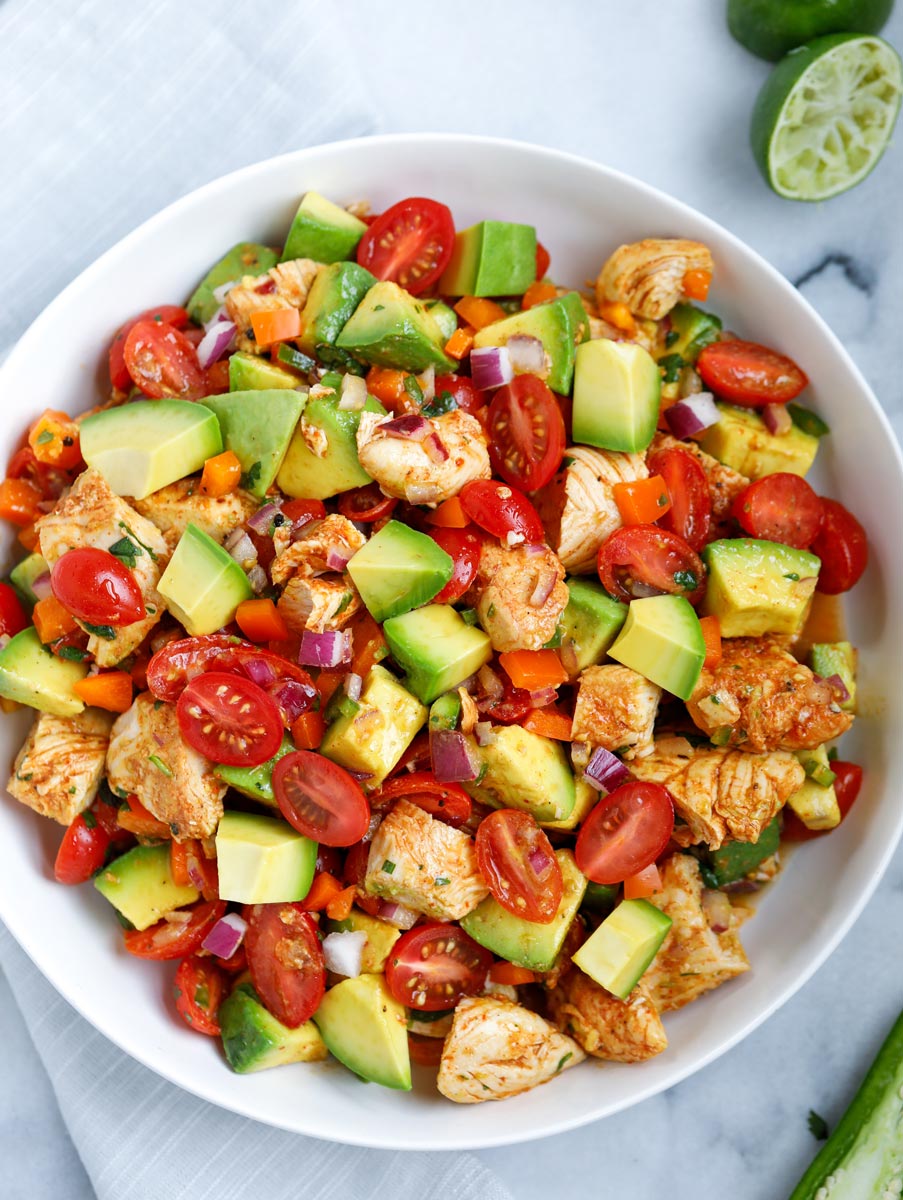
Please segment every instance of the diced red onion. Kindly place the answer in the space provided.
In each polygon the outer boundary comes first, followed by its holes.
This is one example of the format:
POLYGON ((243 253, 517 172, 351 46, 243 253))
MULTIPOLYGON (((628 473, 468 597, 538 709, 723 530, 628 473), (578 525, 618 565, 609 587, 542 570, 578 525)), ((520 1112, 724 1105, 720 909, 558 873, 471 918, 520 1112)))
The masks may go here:
POLYGON ((421 389, 424 404, 430 403, 435 397, 435 379, 436 375, 435 366, 430 366, 417 376, 417 381, 421 389))
POLYGON ((476 389, 480 391, 496 388, 509 383, 515 377, 507 346, 472 349, 470 357, 472 381, 476 389))
POLYGON ((363 377, 349 374, 343 377, 340 389, 340 398, 337 405, 338 409, 344 411, 359 411, 364 408, 367 400, 367 386, 363 377))
POLYGON ((410 503, 418 505, 429 504, 433 504, 439 499, 441 492, 435 483, 428 483, 426 484, 408 484, 406 487, 407 498, 410 503))
POLYGON ((481 721, 476 724, 474 731, 478 744, 482 747, 493 744, 496 738, 491 722, 485 721, 481 721))
POLYGON ((257 563, 250 568, 247 573, 249 582, 254 592, 259 595, 269 585, 269 580, 265 569, 257 563))
POLYGON ((767 404, 761 410, 762 420, 771 434, 783 436, 790 432, 793 422, 784 404, 767 404))
POLYGON ((477 678, 482 689, 488 698, 495 700, 501 699, 504 693, 504 684, 502 680, 487 664, 478 669, 477 678))
POLYGON ((425 452, 433 463, 441 463, 447 461, 449 457, 449 453, 445 445, 437 432, 433 431, 428 434, 421 443, 425 452))
POLYGON ((833 674, 824 680, 832 689, 841 703, 848 701, 850 698, 850 693, 842 677, 838 674, 833 674))
POLYGON ((531 607, 540 608, 545 604, 554 589, 558 579, 557 573, 550 568, 548 570, 541 572, 534 589, 528 601, 531 607))
POLYGON ((223 917, 214 924, 202 942, 202 948, 212 954, 225 959, 230 958, 238 949, 242 943, 248 926, 246 921, 237 913, 230 913, 223 917))
POLYGON ((529 556, 537 556, 545 553, 547 549, 546 545, 542 543, 524 543, 522 548, 529 556))
POLYGON ((347 773, 353 777, 356 781, 363 783, 373 779, 373 773, 369 772, 346 768, 347 773))
POLYGON ((306 629, 302 635, 298 658, 300 664, 329 669, 351 661, 352 655, 351 634, 346 631, 334 631, 316 632, 306 629))
POLYGON ((603 747, 599 747, 595 750, 585 768, 584 775, 589 783, 606 795, 631 778, 629 771, 618 757, 603 747))
POLYGON ((280 505, 275 503, 267 503, 258 509, 247 521, 248 528, 261 535, 268 535, 273 519, 280 511, 280 505))
POLYGON ((570 678, 579 674, 580 669, 575 642, 571 637, 564 637, 559 648, 559 655, 562 665, 567 672, 570 678))
POLYGON ((529 692, 530 702, 531 706, 535 708, 542 708, 554 703, 557 699, 557 690, 553 687, 547 687, 529 692))
POLYGON ((351 672, 345 678, 343 682, 343 689, 346 695, 351 699, 355 701, 359 701, 361 693, 363 681, 361 675, 351 672))
POLYGON ((318 383, 310 387, 308 394, 310 400, 329 397, 335 394, 335 388, 318 383))
POLYGON ((225 547, 233 559, 244 567, 256 564, 258 558, 256 549, 250 538, 244 530, 240 529, 232 532, 238 536, 229 535, 225 547))
POLYGON ((676 438, 683 439, 693 436, 714 424, 720 419, 720 414, 716 406, 713 395, 707 392, 702 392, 681 400, 665 409, 665 419, 671 432, 676 438))
POLYGON ((480 768, 468 739, 460 732, 452 730, 431 730, 429 735, 432 769, 436 779, 442 782, 456 782, 476 779, 480 768))
POLYGON ((162 747, 166 744, 166 740, 162 734, 158 732, 153 732, 153 738, 157 746, 162 747))
POLYGON ((32 581, 31 589, 37 599, 42 600, 49 598, 52 593, 50 572, 43 572, 32 581))
POLYGON ((378 917, 397 928, 404 930, 412 928, 420 918, 420 912, 405 905, 389 901, 382 901, 377 912, 378 917))
POLYGON ((506 346, 513 371, 517 374, 528 373, 541 374, 545 365, 545 349, 541 340, 533 336, 520 334, 509 337, 506 346))
POLYGON ((226 321, 230 319, 226 309, 223 305, 221 305, 208 320, 203 323, 203 327, 205 332, 210 330, 213 326, 222 321, 226 321))
POLYGON ((266 688, 277 679, 276 673, 271 664, 266 659, 262 658, 251 658, 242 664, 244 671, 251 680, 262 688, 266 688))
POLYGON ((540 876, 548 866, 549 862, 548 856, 542 848, 538 846, 527 852, 527 859, 534 871, 540 876))
POLYGON ((702 896, 702 909, 708 924, 714 934, 725 933, 730 927, 732 918, 732 907, 728 896, 719 890, 704 890, 702 896))
POLYGON ((216 362, 230 349, 236 335, 237 328, 232 321, 220 321, 210 327, 197 347, 197 356, 199 365, 204 369, 216 362))
POLYGON ((386 436, 400 439, 421 441, 431 433, 432 428, 428 420, 419 414, 407 414, 381 423, 377 428, 386 436))
POLYGON ((285 679, 267 689, 269 693, 280 709, 284 725, 289 726, 301 715, 309 710, 312 706, 316 692, 312 685, 306 686, 298 680, 285 679))
POLYGON ((218 304, 223 304, 228 294, 234 287, 238 286, 239 280, 230 280, 220 285, 212 290, 212 295, 218 304))
POLYGON ((365 931, 350 931, 330 932, 324 939, 322 945, 326 969, 336 974, 349 978, 357 978, 361 973, 362 958, 367 938, 365 931))
POLYGON ((328 547, 325 560, 328 568, 333 571, 343 572, 348 562, 353 555, 354 551, 347 547, 339 544, 328 547))

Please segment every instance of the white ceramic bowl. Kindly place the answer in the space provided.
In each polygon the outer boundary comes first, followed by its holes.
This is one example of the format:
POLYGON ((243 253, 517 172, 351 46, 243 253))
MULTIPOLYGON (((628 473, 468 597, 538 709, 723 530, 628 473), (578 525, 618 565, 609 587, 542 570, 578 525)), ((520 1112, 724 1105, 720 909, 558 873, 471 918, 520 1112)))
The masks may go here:
MULTIPOLYGON (((836 338, 797 292, 768 264, 720 226, 644 184, 588 161, 524 144, 461 136, 408 135, 367 139, 302 150, 228 175, 173 204, 114 247, 70 285, 31 326, 2 368, 0 459, 5 462, 27 422, 47 405, 76 412, 91 406, 108 341, 124 317, 155 303, 181 301, 212 262, 237 240, 282 241, 300 194, 311 187, 343 203, 367 196, 377 211, 407 195, 431 195, 450 204, 459 228, 487 216, 532 223, 551 252, 554 278, 580 287, 617 245, 653 234, 701 238, 713 251, 717 269, 709 306, 724 317, 725 326, 792 354, 812 379, 808 399, 833 428, 819 455, 819 484, 854 510, 871 535, 871 564, 848 603, 849 628, 860 651, 862 715, 844 744, 844 751, 867 767, 864 793, 840 832, 802 848, 742 932, 753 970, 666 1020, 669 1050, 644 1065, 586 1063, 526 1095, 506 1102, 464 1107, 445 1101, 421 1071, 412 1095, 364 1085, 337 1063, 295 1066, 241 1078, 229 1071, 212 1040, 191 1034, 169 1011, 171 968, 127 957, 107 904, 91 887, 61 888, 51 876, 60 830, 8 799, 0 805, 0 842, 4 847, 0 916, 50 981, 94 1025, 131 1055, 173 1082, 219 1105, 275 1126, 336 1141, 382 1147, 437 1149, 490 1146, 531 1139, 578 1126, 647 1098, 695 1072, 745 1036, 794 993, 837 945, 873 891, 900 837, 903 814, 896 781, 903 778, 903 696, 898 672, 903 656, 903 557, 900 552, 903 468, 892 433, 868 387, 836 338)), ((0 761, 10 763, 28 725, 26 714, 0 722, 0 761)))

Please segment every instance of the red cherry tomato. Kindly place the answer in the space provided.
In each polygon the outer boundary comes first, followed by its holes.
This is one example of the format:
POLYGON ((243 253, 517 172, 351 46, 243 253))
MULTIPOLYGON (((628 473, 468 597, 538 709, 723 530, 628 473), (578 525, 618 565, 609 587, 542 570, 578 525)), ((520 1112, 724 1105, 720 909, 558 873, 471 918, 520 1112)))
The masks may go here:
POLYGON ((294 528, 300 528, 314 520, 323 520, 326 516, 326 508, 321 500, 300 498, 287 500, 281 507, 280 512, 287 520, 292 522, 294 528))
POLYGON ((325 963, 315 921, 299 904, 273 903, 252 906, 248 912, 248 928, 245 941, 248 963, 254 987, 267 1009, 287 1027, 296 1028, 305 1022, 316 1010, 325 991, 325 963))
POLYGON ((112 341, 109 352, 109 369, 112 386, 121 391, 129 390, 132 384, 132 380, 125 362, 124 347, 127 336, 133 327, 138 323, 144 321, 152 322, 158 325, 168 325, 182 330, 189 322, 189 315, 185 309, 174 305, 161 305, 146 310, 124 324, 119 330, 112 341))
MULTIPOLYGON (((861 787, 863 775, 862 767, 852 762, 838 760, 831 762, 830 766, 836 777, 833 784, 842 822, 858 797, 861 787)), ((794 842, 810 840, 832 832, 832 830, 809 830, 790 807, 786 806, 783 810, 783 838, 794 842)))
POLYGON ((402 935, 392 948, 386 966, 386 982, 393 997, 408 1008, 421 1011, 440 1011, 452 1008, 465 996, 482 992, 493 956, 465 933, 459 926, 450 924, 430 924, 412 930, 402 935))
MULTIPOLYGON (((154 925, 142 931, 132 930, 124 932, 125 949, 131 954, 141 958, 159 960, 175 960, 194 954, 199 948, 212 927, 226 912, 225 901, 202 901, 190 908, 176 910, 154 925)), ((115 871, 115 863, 108 868, 115 871)))
POLYGON ((217 1036, 221 1033, 218 1018, 218 1011, 226 989, 227 980, 223 970, 210 958, 190 957, 183 960, 178 967, 174 982, 174 995, 176 1009, 190 1027, 197 1032, 210 1036, 217 1036))
POLYGON ((299 832, 315 841, 328 846, 350 846, 361 840, 367 831, 370 819, 370 807, 359 784, 346 770, 313 751, 299 750, 283 756, 274 768, 272 777, 273 791, 282 815, 299 832))
POLYGON ((562 873, 548 838, 531 815, 512 809, 501 809, 489 814, 479 825, 475 841, 478 866, 493 896, 503 908, 526 920, 547 924, 553 920, 558 910, 563 893, 562 873))
POLYGON ((808 378, 792 359, 759 344, 740 340, 714 342, 703 349, 697 360, 696 369, 709 389, 722 398, 739 405, 755 408, 793 400, 808 385, 808 378))
POLYGON ((0 581, 0 636, 13 636, 30 624, 17 593, 11 585, 0 581))
POLYGON ((503 693, 499 699, 481 699, 477 704, 484 719, 503 724, 519 723, 534 706, 530 691, 514 686, 506 675, 503 675, 503 693))
MULTIPOLYGON (((341 874, 346 885, 354 884, 359 887, 362 885, 366 872, 370 849, 369 840, 358 843, 350 848, 347 853, 343 870, 341 874)), ((377 916, 382 901, 378 897, 366 895, 359 892, 356 896, 354 901, 357 906, 372 916, 377 916)))
POLYGON ((838 501, 822 497, 823 521, 809 548, 822 560, 816 589, 825 594, 839 594, 852 588, 864 572, 868 561, 868 543, 865 531, 856 518, 838 501))
POLYGON ((645 869, 660 856, 669 842, 674 827, 674 814, 671 796, 665 788, 656 783, 632 781, 618 787, 596 805, 584 822, 575 844, 575 855, 578 867, 593 882, 609 885, 621 882, 645 869))
POLYGON ((450 210, 445 205, 426 198, 408 198, 397 203, 381 214, 369 227, 358 245, 356 261, 381 280, 392 280, 415 296, 427 290, 440 276, 449 262, 455 242, 455 228, 450 210))
POLYGON ((111 840, 110 832, 100 823, 90 809, 76 816, 65 832, 55 860, 54 873, 57 882, 68 885, 76 885, 87 881, 104 863, 111 840))
POLYGON ((435 379, 435 394, 437 398, 441 398, 444 392, 450 394, 456 403, 457 407, 467 413, 473 414, 485 406, 485 401, 481 393, 476 390, 471 379, 467 376, 455 374, 438 375, 435 379))
POLYGON ((487 430, 489 437, 489 453, 494 472, 514 487, 530 492, 545 486, 559 468, 565 449, 565 426, 561 411, 553 394, 543 381, 532 375, 520 375, 509 384, 496 391, 489 407, 487 430))
POLYGON ((141 591, 133 575, 117 557, 107 551, 91 547, 83 547, 67 551, 56 562, 51 571, 51 588, 56 598, 73 615, 89 624, 118 626, 131 624, 144 618, 146 611, 141 591))
POLYGON ((377 484, 373 483, 344 493, 340 497, 338 503, 339 512, 349 520, 367 523, 373 523, 389 515, 394 509, 398 502, 396 498, 387 496, 382 492, 377 484))
POLYGON ((188 684, 180 696, 177 705, 177 717, 182 737, 193 749, 215 763, 232 766, 258 766, 270 759, 281 746, 283 735, 283 722, 275 701, 260 687, 249 679, 231 673, 216 671, 202 675, 188 684))
POLYGON ((712 516, 712 501, 705 472, 697 459, 689 451, 676 447, 656 451, 647 458, 647 465, 650 476, 659 475, 664 480, 671 502, 670 510, 655 523, 678 535, 695 551, 700 551, 708 541, 712 516))
POLYGON ((151 321, 139 321, 131 329, 126 337, 123 349, 124 360, 132 381, 146 396, 157 399, 174 396, 190 400, 198 399, 205 394, 205 375, 199 364, 195 348, 185 336, 172 326, 151 321))
POLYGON ((551 259, 548 251, 541 242, 537 242, 536 259, 536 279, 541 280, 545 277, 549 269, 551 259))
POLYGON ((281 691, 286 684, 294 685, 296 702, 299 695, 306 697, 310 708, 318 697, 318 692, 307 672, 279 655, 227 634, 213 634, 199 637, 185 638, 169 643, 154 654, 147 666, 147 685, 157 699, 175 703, 189 682, 208 671, 227 672, 254 679, 279 703, 281 691))
POLYGON ((421 808, 432 816, 456 827, 463 825, 470 817, 472 809, 471 797, 457 783, 439 783, 431 772, 419 771, 399 775, 381 785, 371 796, 372 807, 378 812, 386 808, 393 802, 402 798, 421 808))
POLYGON ((481 549, 481 539, 474 533, 466 529, 431 527, 428 532, 433 539, 453 560, 453 576, 442 590, 434 597, 432 603, 452 603, 465 593, 475 578, 479 565, 481 549))
POLYGON ((526 543, 539 543, 545 540, 543 527, 535 507, 523 493, 509 485, 492 480, 477 480, 465 484, 459 495, 462 506, 469 517, 483 529, 501 539, 506 539, 509 533, 517 535, 526 543))
POLYGON ((705 573, 702 561, 693 549, 678 535, 655 525, 636 525, 616 530, 601 546, 598 555, 598 571, 601 582, 611 596, 625 601, 650 596, 665 594, 683 595, 693 604, 697 603, 704 593, 705 573))
POLYGON ((737 496, 732 506, 732 514, 746 532, 754 537, 785 544, 802 550, 810 546, 821 525, 823 514, 822 502, 805 480, 791 473, 778 472, 764 477, 752 483, 737 496))

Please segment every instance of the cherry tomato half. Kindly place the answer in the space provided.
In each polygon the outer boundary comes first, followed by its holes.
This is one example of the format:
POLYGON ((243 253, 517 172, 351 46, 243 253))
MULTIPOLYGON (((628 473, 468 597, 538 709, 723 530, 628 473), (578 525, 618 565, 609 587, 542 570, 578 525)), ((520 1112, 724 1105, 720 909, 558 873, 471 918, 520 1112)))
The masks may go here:
POLYGON ((530 492, 545 486, 558 469, 564 453, 566 441, 564 419, 554 395, 542 380, 526 373, 517 377, 509 384, 496 390, 489 408, 487 430, 489 437, 489 454, 494 472, 514 487, 530 492))
POLYGON ((598 571, 601 582, 611 596, 625 601, 662 594, 684 595, 693 605, 702 597, 705 584, 705 571, 702 561, 693 549, 678 535, 655 525, 635 525, 616 530, 600 547, 598 555, 598 571))
POLYGON ((193 749, 215 763, 232 766, 258 766, 270 759, 281 746, 283 735, 283 722, 275 701, 260 687, 249 679, 231 673, 216 671, 199 676, 184 689, 177 703, 177 716, 182 737, 193 749))
POLYGON ((67 551, 56 561, 51 571, 51 586, 54 596, 73 615, 89 624, 118 626, 131 624, 144 618, 146 611, 141 591, 133 575, 117 557, 107 551, 92 547, 83 547, 67 551))
POLYGON ((167 325, 181 329, 189 323, 189 314, 185 309, 174 305, 161 305, 146 310, 124 324, 115 335, 109 350, 109 369, 112 386, 121 391, 128 391, 133 383, 125 362, 124 347, 127 335, 138 322, 147 321, 160 325, 167 325))
POLYGON ((838 501, 821 497, 823 516, 821 527, 810 545, 811 550, 822 560, 816 589, 825 594, 839 594, 852 588, 864 572, 868 561, 868 543, 865 530, 855 517, 838 501))
POLYGON ((370 806, 359 784, 345 769, 312 751, 300 750, 284 755, 275 766, 272 777, 273 791, 282 815, 297 831, 317 842, 329 846, 350 846, 361 840, 367 831, 370 819, 370 806))
POLYGON ((652 782, 631 781, 618 787, 596 805, 584 822, 575 844, 575 858, 580 869, 592 882, 609 885, 619 883, 645 869, 660 856, 669 842, 674 827, 674 812, 671 796, 663 786, 652 782))
POLYGON ((481 992, 494 957, 465 933, 459 926, 450 924, 430 924, 410 930, 397 941, 390 952, 386 967, 386 983, 393 997, 408 1008, 423 1011, 442 1011, 454 1006, 465 996, 481 992))
POLYGON ((482 394, 476 390, 471 379, 467 376, 455 374, 438 375, 435 379, 435 394, 437 398, 441 398, 444 392, 450 394, 454 400, 458 408, 465 412, 473 414, 486 405, 482 394))
POLYGON ((709 389, 722 398, 739 405, 755 408, 793 400, 808 385, 808 378, 792 359, 759 344, 740 340, 714 342, 703 349, 697 360, 696 369, 709 389))
POLYGON ((563 893, 562 873, 548 838, 531 814, 511 809, 501 809, 489 814, 479 825, 475 841, 478 866, 493 896, 501 906, 525 920, 547 924, 553 920, 558 910, 563 893))
POLYGON ((481 550, 481 540, 476 534, 466 529, 443 527, 431 527, 428 532, 433 539, 453 560, 453 576, 442 590, 434 597, 432 603, 452 603, 458 599, 467 591, 476 575, 479 565, 481 550))
POLYGON ((104 863, 111 840, 110 833, 90 810, 76 816, 65 832, 57 854, 54 866, 54 876, 58 882, 68 885, 76 885, 87 881, 104 863))
POLYGON ((464 485, 459 496, 464 511, 476 524, 491 534, 504 540, 509 533, 517 535, 527 543, 539 543, 544 541, 543 526, 535 507, 523 493, 509 485, 492 480, 475 480, 464 485))
POLYGON ((384 783, 372 794, 371 802, 374 809, 380 811, 393 802, 402 798, 421 808, 432 816, 456 827, 463 825, 470 817, 472 809, 471 797, 458 784, 438 782, 432 773, 427 771, 417 771, 409 773, 403 773, 384 783))
MULTIPOLYGON (((141 958, 157 960, 175 960, 194 954, 200 947, 211 928, 226 913, 226 902, 218 900, 198 902, 191 908, 181 909, 168 913, 165 918, 145 930, 129 930, 124 933, 125 949, 131 954, 141 958)), ((115 862, 108 869, 115 870, 115 862)))
POLYGON ((647 458, 647 465, 650 476, 659 474, 664 480, 672 506, 655 524, 678 535, 697 553, 704 547, 709 537, 712 515, 712 500, 704 469, 691 452, 678 447, 656 451, 647 458))
POLYGON ((549 252, 541 242, 537 242, 536 259, 536 279, 541 280, 545 277, 549 269, 551 260, 549 252))
MULTIPOLYGON (((836 777, 833 784, 842 822, 858 797, 863 779, 863 768, 852 762, 837 760, 831 762, 830 766, 836 777)), ((782 810, 783 837, 791 842, 805 841, 823 836, 834 830, 809 830, 788 805, 782 810)))
POLYGON ((190 957, 183 960, 178 967, 174 982, 174 995, 176 1009, 190 1027, 197 1032, 210 1036, 217 1036, 221 1033, 218 1018, 218 1011, 226 989, 226 974, 210 958, 190 957))
POLYGON ((252 906, 247 913, 248 927, 244 943, 253 984, 265 1006, 277 1019, 290 1028, 296 1028, 305 1022, 316 1010, 325 991, 325 961, 317 933, 317 925, 310 915, 297 904, 273 903, 252 906))
POLYGON ((294 531, 315 520, 323 520, 326 516, 326 508, 321 500, 313 499, 298 498, 288 500, 282 505, 280 511, 287 520, 292 522, 294 531))
POLYGON ((341 494, 338 503, 339 512, 349 520, 367 523, 373 523, 389 515, 398 503, 397 498, 386 496, 377 484, 373 483, 341 494))
MULTIPOLYGON (((348 850, 342 872, 342 877, 346 885, 354 884, 360 889, 366 874, 370 847, 369 840, 357 843, 348 850)), ((367 895, 359 890, 354 902, 360 908, 372 916, 377 916, 382 901, 378 897, 367 895)))
POLYGON ((128 333, 123 348, 124 360, 132 381, 145 395, 155 399, 174 396, 190 400, 197 399, 205 395, 205 375, 198 361, 196 349, 188 339, 173 326, 144 320, 137 322, 128 333))
POLYGON ((278 703, 280 688, 287 683, 296 684, 296 690, 308 698, 310 708, 319 694, 306 671, 279 655, 227 634, 213 634, 182 639, 169 643, 154 654, 147 666, 147 685, 157 699, 175 703, 190 681, 209 671, 234 673, 258 682, 278 703))
POLYGON ((800 549, 809 548, 823 521, 823 503, 805 480, 791 473, 778 472, 764 477, 752 483, 737 496, 732 506, 732 514, 746 532, 754 537, 785 544, 800 549))
POLYGON ((0 581, 0 636, 13 636, 31 623, 26 616, 18 595, 12 585, 0 581))
POLYGON ((447 206, 427 198, 408 198, 393 205, 378 217, 363 236, 357 248, 357 262, 381 280, 392 280, 414 295, 422 294, 442 274, 451 256, 455 240, 455 230, 452 215, 447 206))
POLYGON ((503 674, 503 692, 500 698, 494 699, 485 698, 478 701, 478 706, 482 715, 493 722, 504 724, 519 723, 534 706, 531 694, 527 689, 514 686, 507 676, 503 674))

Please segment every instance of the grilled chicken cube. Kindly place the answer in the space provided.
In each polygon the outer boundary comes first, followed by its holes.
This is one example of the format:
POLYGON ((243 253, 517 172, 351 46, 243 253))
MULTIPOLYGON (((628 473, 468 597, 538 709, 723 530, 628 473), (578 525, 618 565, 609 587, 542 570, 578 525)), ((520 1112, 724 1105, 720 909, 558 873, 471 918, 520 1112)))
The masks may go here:
POLYGON ((727 520, 734 501, 745 489, 749 484, 749 479, 705 452, 694 441, 681 441, 669 435, 659 432, 654 437, 647 453, 652 454, 660 450, 679 448, 691 454, 702 467, 708 483, 712 504, 712 515, 716 522, 727 520))
POLYGON ((160 620, 165 610, 165 604, 156 587, 168 556, 167 544, 156 526, 113 492, 99 472, 92 467, 81 474, 65 497, 36 525, 41 553, 51 568, 69 549, 90 547, 108 550, 114 546, 127 563, 142 594, 147 614, 142 620, 113 628, 114 637, 105 637, 91 632, 82 621, 78 623, 89 633, 88 649, 100 668, 116 665, 135 650, 160 620))
POLYGON ((564 580, 564 568, 555 554, 546 546, 505 548, 496 542, 484 540, 477 576, 467 595, 469 602, 476 608, 480 624, 489 636, 493 647, 498 652, 542 648, 555 634, 559 619, 568 601, 568 592, 564 580))
POLYGON ((322 520, 312 521, 302 527, 291 544, 274 558, 270 569, 273 582, 277 584, 285 584, 292 576, 313 577, 336 571, 338 560, 346 561, 365 544, 366 538, 346 517, 331 513, 322 520))
POLYGON ((704 668, 687 706, 694 723, 709 736, 728 729, 731 733, 725 744, 755 753, 783 750, 811 749, 842 735, 852 725, 853 715, 843 711, 830 684, 814 675, 811 670, 774 642, 766 638, 737 638, 724 640, 721 663, 715 668, 704 668))
POLYGON ((291 631, 301 634, 306 630, 320 632, 343 629, 361 609, 361 599, 348 575, 341 576, 337 574, 312 577, 297 575, 289 579, 277 603, 277 608, 291 631))
POLYGON ((236 348, 242 351, 259 354, 264 353, 266 347, 260 347, 255 340, 251 323, 252 314, 258 312, 303 308, 312 284, 322 265, 310 259, 299 259, 279 264, 263 276, 244 276, 226 295, 225 306, 228 317, 237 327, 236 348))
POLYGON ((93 802, 103 775, 113 716, 97 709, 87 709, 75 716, 65 717, 42 712, 36 716, 25 742, 16 757, 7 789, 12 796, 41 815, 67 826, 93 802))
POLYGON ((605 263, 595 285, 597 304, 601 305, 608 301, 622 302, 636 315, 653 320, 659 320, 668 314, 681 298, 684 277, 688 271, 702 271, 712 275, 713 261, 709 249, 702 243, 686 239, 669 239, 651 238, 620 246, 605 263))
POLYGON ((677 853, 667 860, 661 871, 663 889, 650 897, 650 902, 672 919, 672 926, 653 962, 643 977, 643 985, 660 1011, 665 1012, 680 1008, 701 995, 749 969, 750 965, 736 931, 742 922, 742 910, 731 910, 729 928, 717 934, 709 922, 703 901, 703 885, 698 861, 693 856, 677 853))
POLYGON ((176 839, 209 837, 214 833, 223 813, 223 801, 227 788, 214 774, 213 764, 188 746, 181 736, 174 705, 159 702, 149 693, 142 693, 128 710, 117 718, 113 726, 107 757, 107 771, 110 787, 120 791, 134 794, 155 817, 169 825, 176 839))
POLYGON ((642 980, 625 1000, 615 997, 575 967, 564 976, 549 996, 549 1013, 563 1032, 573 1037, 587 1054, 603 1059, 630 1063, 644 1061, 662 1052, 667 1046, 667 1037, 657 1008, 642 980))
POLYGON ((432 817, 422 809, 405 800, 400 800, 379 826, 371 843, 364 885, 366 893, 400 903, 441 921, 458 920, 474 909, 489 891, 477 866, 474 843, 468 834, 432 817))
POLYGON ((579 1045, 535 1013, 508 1000, 492 997, 467 997, 455 1009, 451 1031, 446 1038, 437 1079, 438 1091, 456 1103, 476 1103, 515 1096, 553 1078, 561 1071, 575 1065, 586 1057, 579 1045))
POLYGON ((589 666, 581 674, 573 721, 573 740, 616 752, 620 751, 626 759, 641 757, 653 751, 653 729, 662 689, 632 669, 619 665, 589 666))
POLYGON ((130 500, 135 510, 152 522, 174 546, 185 531, 188 524, 192 523, 217 542, 222 543, 230 532, 245 522, 258 508, 258 500, 240 488, 220 497, 209 496, 201 492, 198 478, 189 478, 175 482, 139 500, 130 500))
POLYGON ((457 494, 466 483, 479 479, 488 479, 491 474, 486 434, 475 417, 458 409, 429 420, 430 431, 423 440, 391 436, 384 432, 383 425, 394 418, 361 421, 356 435, 360 464, 386 494, 416 504, 437 504, 457 494))
POLYGON ((731 839, 754 843, 787 800, 803 783, 806 774, 794 754, 783 751, 755 755, 727 747, 691 747, 687 742, 685 750, 673 747, 674 738, 662 743, 668 749, 659 749, 658 741, 651 755, 634 761, 631 769, 636 778, 663 784, 671 793, 678 815, 684 819, 694 843, 705 843, 713 850, 731 839))

